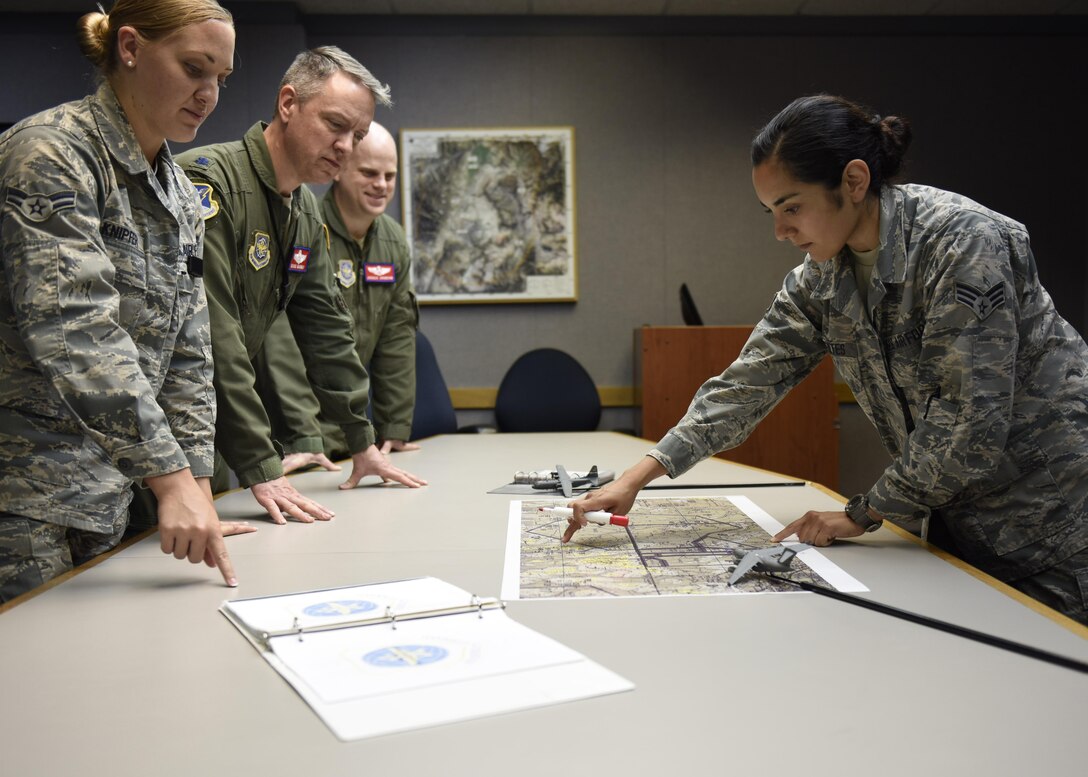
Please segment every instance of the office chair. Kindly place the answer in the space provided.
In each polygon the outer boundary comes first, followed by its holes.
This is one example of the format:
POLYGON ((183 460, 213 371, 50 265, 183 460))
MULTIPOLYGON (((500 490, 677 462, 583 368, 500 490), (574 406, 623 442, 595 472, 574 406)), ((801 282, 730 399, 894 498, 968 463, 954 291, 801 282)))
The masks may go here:
POLYGON ((456 415, 450 397, 447 385, 442 375, 431 343, 421 331, 417 330, 415 363, 416 369, 416 399, 410 435, 411 440, 458 431, 456 415))
POLYGON ((597 428, 601 414, 600 398, 592 379, 579 362, 567 353, 553 348, 543 348, 530 351, 517 358, 503 377, 498 390, 495 408, 496 423, 501 432, 514 432, 591 431, 597 428))

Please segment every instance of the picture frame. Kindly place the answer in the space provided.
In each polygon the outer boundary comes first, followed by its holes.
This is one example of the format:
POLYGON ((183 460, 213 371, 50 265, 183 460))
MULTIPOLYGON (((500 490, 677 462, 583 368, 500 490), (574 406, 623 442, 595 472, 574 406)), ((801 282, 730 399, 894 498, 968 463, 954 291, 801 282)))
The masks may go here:
POLYGON ((573 302, 577 300, 577 272, 575 239, 574 134, 573 127, 470 128, 401 130, 401 177, 403 224, 412 252, 412 280, 420 304, 544 302, 573 302))

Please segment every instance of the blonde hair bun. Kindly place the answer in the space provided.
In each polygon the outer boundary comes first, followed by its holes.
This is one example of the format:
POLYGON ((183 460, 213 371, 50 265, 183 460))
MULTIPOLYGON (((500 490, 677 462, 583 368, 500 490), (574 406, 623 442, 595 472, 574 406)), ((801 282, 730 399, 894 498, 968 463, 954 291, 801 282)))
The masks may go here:
POLYGON ((98 11, 85 14, 78 20, 77 38, 81 51, 96 67, 103 68, 108 62, 110 51, 110 21, 108 15, 98 11))

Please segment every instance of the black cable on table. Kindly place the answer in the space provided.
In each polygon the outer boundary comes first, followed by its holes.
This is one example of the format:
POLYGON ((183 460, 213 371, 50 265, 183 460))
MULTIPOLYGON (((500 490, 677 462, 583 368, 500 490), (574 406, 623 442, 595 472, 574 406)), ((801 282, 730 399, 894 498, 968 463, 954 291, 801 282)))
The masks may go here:
POLYGON ((770 579, 796 586, 804 590, 931 628, 1069 669, 1083 673, 1088 673, 1088 663, 1039 649, 972 629, 900 609, 874 601, 803 581, 791 579, 765 573, 759 573, 770 579))

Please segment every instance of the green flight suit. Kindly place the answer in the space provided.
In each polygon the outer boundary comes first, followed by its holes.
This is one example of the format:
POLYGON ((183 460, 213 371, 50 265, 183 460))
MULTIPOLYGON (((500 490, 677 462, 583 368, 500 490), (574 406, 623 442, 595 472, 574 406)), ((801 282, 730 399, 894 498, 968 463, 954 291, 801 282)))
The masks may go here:
MULTIPOLYGON (((344 224, 331 189, 322 200, 323 215, 330 232, 334 274, 353 318, 356 349, 363 364, 367 365, 372 387, 372 407, 378 440, 409 440, 415 400, 415 331, 418 325, 418 310, 410 275, 410 251, 402 227, 385 214, 377 218, 361 241, 354 239, 344 224)), ((287 452, 326 452, 331 458, 343 458, 347 452, 343 434, 319 409, 319 405, 300 367, 302 357, 285 321, 277 321, 254 363, 257 373, 257 387, 270 418, 274 435, 287 452)))
MULTIPOLYGON (((275 319, 285 311, 304 358, 307 375, 324 413, 342 428, 352 453, 363 450, 374 442, 374 430, 365 416, 369 377, 359 361, 350 332, 351 318, 336 287, 328 252, 328 240, 316 197, 304 186, 295 189, 288 203, 278 192, 274 170, 263 133, 263 122, 249 129, 242 140, 193 149, 178 158, 198 190, 205 218, 205 281, 210 308, 218 415, 215 440, 216 450, 244 487, 282 477, 281 452, 274 445, 268 417, 255 388, 255 375, 251 360, 259 351, 275 319)), ((216 488, 224 486, 220 475, 216 477, 216 488)))

